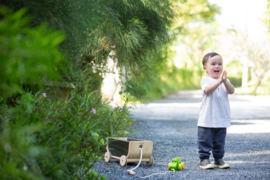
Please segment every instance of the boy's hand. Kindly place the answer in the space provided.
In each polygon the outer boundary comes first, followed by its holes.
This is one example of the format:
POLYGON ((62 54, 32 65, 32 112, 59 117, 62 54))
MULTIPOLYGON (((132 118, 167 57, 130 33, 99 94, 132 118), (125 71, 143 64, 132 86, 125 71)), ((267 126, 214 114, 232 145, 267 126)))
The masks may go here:
POLYGON ((227 72, 228 71, 224 70, 222 76, 222 81, 224 82, 227 78, 227 72))
POLYGON ((220 77, 220 83, 224 82, 227 78, 227 71, 226 73, 225 69, 220 77))

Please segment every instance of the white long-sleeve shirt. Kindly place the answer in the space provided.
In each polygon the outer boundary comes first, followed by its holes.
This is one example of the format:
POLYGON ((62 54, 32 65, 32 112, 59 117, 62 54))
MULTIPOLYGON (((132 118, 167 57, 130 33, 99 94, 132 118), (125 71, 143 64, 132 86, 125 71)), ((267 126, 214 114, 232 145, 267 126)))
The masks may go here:
MULTIPOLYGON (((199 116, 198 123, 197 125, 202 127, 217 128, 225 128, 230 126, 230 117, 231 115, 229 102, 228 98, 228 94, 224 84, 222 82, 219 87, 209 95, 205 94, 204 91, 207 86, 216 82, 217 80, 207 76, 203 76, 201 81, 202 95, 202 102, 199 116)), ((230 82, 228 79, 226 81, 230 82)))

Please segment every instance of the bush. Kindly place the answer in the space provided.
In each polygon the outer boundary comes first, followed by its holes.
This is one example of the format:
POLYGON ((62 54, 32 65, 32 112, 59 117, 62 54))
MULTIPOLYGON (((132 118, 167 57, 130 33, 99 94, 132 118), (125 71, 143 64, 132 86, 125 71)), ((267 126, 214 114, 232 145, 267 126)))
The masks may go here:
POLYGON ((29 17, 24 17, 25 9, 20 10, 14 13, 6 8, 0 6, 1 19, 0 24, 0 54, 1 58, 0 65, 0 141, 0 179, 103 179, 105 178, 92 170, 94 163, 101 158, 105 150, 106 137, 111 136, 119 136, 123 135, 125 131, 131 131, 127 128, 132 123, 127 106, 113 108, 107 105, 107 101, 102 101, 99 92, 86 93, 90 90, 83 81, 79 82, 75 84, 79 89, 74 90, 67 102, 54 96, 42 85, 49 81, 55 80, 59 80, 59 69, 63 60, 63 55, 58 49, 58 45, 64 38, 61 32, 48 30, 46 25, 42 25, 34 28, 28 28, 29 17), (39 89, 44 89, 33 94, 33 92, 25 92, 22 85, 31 84, 37 85, 39 89), (14 103, 10 104, 9 99, 15 97, 14 103))
MULTIPOLYGON (((94 173, 89 173, 95 162, 100 159, 104 151, 106 142, 106 137, 111 136, 119 136, 123 135, 126 128, 132 122, 129 113, 129 108, 125 106, 113 108, 102 103, 99 104, 101 98, 93 93, 86 96, 81 96, 74 92, 67 103, 61 100, 51 100, 48 96, 44 97, 42 93, 38 93, 35 95, 26 94, 20 98, 16 107, 12 108, 2 107, 0 123, 1 127, 0 141, 1 145, 0 151, 1 163, 0 176, 4 179, 8 177, 19 178, 43 178, 48 177, 54 179, 79 179, 83 177, 91 179, 94 173)), ((96 177, 103 179, 100 175, 96 177)))
POLYGON ((131 95, 137 99, 141 100, 142 102, 146 102, 155 100, 159 99, 168 94, 176 92, 182 89, 196 89, 200 88, 200 84, 199 84, 201 76, 200 77, 200 72, 188 69, 182 68, 180 69, 173 65, 171 67, 164 63, 157 66, 160 66, 159 74, 148 74, 144 72, 138 73, 140 78, 131 78, 127 83, 127 92, 131 95), (151 77, 147 77, 147 75, 150 76, 151 77))
POLYGON ((242 77, 228 77, 228 78, 233 86, 236 87, 241 87, 242 85, 242 77))
POLYGON ((0 15, 3 16, 0 25, 0 43, 1 47, 0 50, 1 61, 0 66, 0 78, 1 76, 0 92, 4 99, 12 96, 18 93, 22 93, 22 84, 28 84, 30 85, 41 84, 48 80, 55 80, 59 79, 59 68, 64 72, 64 67, 59 65, 63 62, 63 56, 57 47, 64 39, 64 35, 59 31, 54 31, 48 30, 45 24, 40 25, 35 28, 29 28, 28 25, 30 18, 23 15, 26 13, 26 9, 22 9, 14 13, 10 10, 4 7, 0 6, 0 15))

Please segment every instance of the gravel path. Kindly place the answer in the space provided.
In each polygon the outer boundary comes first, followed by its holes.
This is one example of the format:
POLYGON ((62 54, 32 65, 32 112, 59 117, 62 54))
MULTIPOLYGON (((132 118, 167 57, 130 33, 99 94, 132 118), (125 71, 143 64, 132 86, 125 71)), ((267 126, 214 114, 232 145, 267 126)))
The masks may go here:
MULTIPOLYGON (((231 126, 228 131, 225 148, 225 155, 224 160, 231 165, 231 169, 225 169, 203 170, 199 168, 199 162, 197 144, 197 121, 201 100, 201 91, 181 91, 163 99, 143 105, 138 105, 132 112, 135 119, 135 127, 136 131, 132 136, 132 138, 148 140, 153 141, 154 145, 153 153, 154 161, 153 166, 148 166, 143 162, 135 171, 137 175, 133 176, 129 175, 126 170, 136 167, 137 163, 127 165, 127 167, 121 167, 117 160, 107 163, 103 159, 95 164, 95 170, 109 179, 136 179, 156 173, 167 173, 152 176, 146 179, 203 179, 253 179, 270 179, 270 96, 230 95, 230 104, 232 113, 231 126), (185 164, 185 170, 173 172, 168 171, 167 166, 173 157, 180 157, 185 164)), ((210 161, 214 162, 212 156, 210 161)))

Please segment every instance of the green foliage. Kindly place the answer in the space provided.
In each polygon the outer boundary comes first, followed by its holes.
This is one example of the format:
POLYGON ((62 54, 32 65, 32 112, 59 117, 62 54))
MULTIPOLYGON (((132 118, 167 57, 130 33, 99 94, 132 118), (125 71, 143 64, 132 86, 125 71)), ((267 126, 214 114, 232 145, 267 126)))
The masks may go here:
POLYGON ((205 0, 192 0, 184 1, 168 0, 164 1, 156 0, 114 0, 110 1, 100 0, 80 0, 76 1, 68 0, 64 1, 44 0, 33 1, 29 0, 22 1, 18 0, 11 0, 7 1, 1 1, 2 4, 15 9, 26 7, 29 9, 28 13, 34 17, 31 22, 31 26, 35 27, 42 22, 47 22, 51 28, 63 31, 67 38, 61 45, 62 49, 68 54, 70 61, 68 69, 68 73, 62 73, 61 76, 67 81, 71 82, 80 81, 78 74, 83 70, 85 77, 88 77, 88 84, 93 84, 92 90, 100 89, 102 79, 100 75, 104 73, 113 73, 106 66, 108 56, 112 58, 122 70, 122 75, 128 78, 139 71, 145 75, 139 76, 151 80, 151 74, 160 74, 165 72, 160 72, 153 66, 164 66, 166 60, 171 57, 163 56, 156 59, 157 55, 164 54, 158 51, 166 51, 170 37, 174 37, 180 33, 186 33, 190 30, 189 26, 190 22, 195 23, 199 21, 210 22, 213 20, 215 14, 219 13, 219 9, 216 5, 211 5, 205 0))
POLYGON ((150 53, 144 61, 141 66, 136 67, 134 71, 131 73, 127 88, 127 92, 139 99, 143 101, 146 101, 158 99, 170 93, 175 92, 181 89, 195 89, 200 88, 200 81, 203 74, 203 71, 201 63, 201 59, 203 55, 209 48, 213 46, 213 42, 212 35, 216 34, 215 25, 210 23, 214 21, 214 15, 219 13, 219 8, 215 5, 210 5, 206 0, 190 0, 181 2, 180 7, 176 5, 180 2, 170 1, 176 7, 180 9, 172 8, 173 12, 177 15, 177 19, 170 24, 170 41, 164 42, 161 46, 157 46, 156 53, 150 53), (181 66, 176 66, 174 61, 176 53, 171 50, 172 45, 176 46, 185 53, 178 56, 181 66), (207 23, 211 25, 206 25, 207 23))
MULTIPOLYGON (((78 179, 82 178, 91 179, 94 173, 89 173, 95 162, 100 159, 100 155, 103 154, 105 147, 105 138, 109 136, 117 136, 122 135, 131 122, 129 114, 129 108, 125 106, 113 108, 102 103, 100 104, 100 97, 93 93, 88 95, 80 96, 77 92, 73 92, 67 104, 60 100, 53 100, 38 93, 34 95, 27 94, 28 98, 23 95, 18 102, 20 104, 13 108, 1 107, 1 113, 0 126, 2 130, 0 135, 1 179, 6 177, 23 178, 30 178, 70 179, 78 179), (96 114, 92 113, 95 108, 96 114)), ((104 179, 100 175, 94 178, 99 178, 104 179)))
POLYGON ((242 71, 238 71, 240 70, 238 69, 242 67, 242 63, 240 61, 236 60, 233 60, 231 61, 227 64, 225 68, 226 68, 226 70, 228 69, 230 76, 228 76, 228 78, 233 85, 237 88, 242 86, 242 71))
POLYGON ((228 78, 235 88, 238 88, 242 86, 242 77, 233 77, 232 76, 228 77, 228 78))
POLYGON ((124 66, 133 69, 140 65, 144 63, 145 57, 147 57, 147 53, 154 53, 159 43, 165 43, 168 39, 168 35, 166 25, 170 24, 169 18, 173 16, 173 13, 171 12, 170 1, 164 1, 164 3, 160 3, 159 1, 149 1, 133 0, 129 1, 123 0, 113 0, 108 4, 108 8, 110 13, 110 17, 107 22, 114 28, 110 30, 111 36, 106 36, 110 39, 107 40, 115 47, 114 49, 118 64, 120 67, 124 66))
POLYGON ((175 15, 172 9, 174 0, 159 1, 161 0, 113 0, 109 1, 101 0, 80 0, 76 1, 70 0, 63 1, 47 0, 36 0, 38 1, 27 0, 23 1, 19 0, 11 0, 7 1, 3 0, 0 2, 6 6, 16 9, 26 7, 29 9, 28 13, 34 17, 31 22, 31 26, 35 27, 43 22, 47 22, 50 28, 63 31, 67 37, 61 46, 69 56, 70 61, 69 66, 69 73, 63 73, 62 76, 68 82, 77 81, 76 71, 85 70, 87 76, 93 76, 93 73, 97 73, 95 68, 99 68, 100 73, 105 73, 109 71, 106 67, 106 60, 110 52, 114 52, 111 56, 120 68, 124 68, 126 72, 132 71, 143 63, 148 54, 154 54, 158 45, 167 41, 169 37, 167 31, 175 15), (85 64, 89 65, 85 69, 85 64), (75 75, 73 72, 75 69, 75 75))
POLYGON ((19 0, 12 0, 6 1, 2 0, 0 3, 15 10, 18 10, 22 8, 27 7, 28 11, 27 14, 33 17, 31 21, 31 27, 35 27, 39 25, 44 22, 48 23, 50 27, 56 30, 62 30, 65 34, 67 38, 62 47, 70 54, 71 58, 79 57, 78 56, 82 51, 79 49, 85 48, 87 42, 85 40, 89 34, 97 28, 101 23, 104 17, 102 12, 100 6, 105 1, 97 0, 82 0, 76 1, 68 0, 64 1, 46 0, 36 0, 38 1, 26 0, 23 1, 19 0))
MULTIPOLYGON (((0 64, 0 94, 1 98, 0 119, 0 179, 105 179, 92 170, 94 163, 101 158, 105 148, 105 138, 109 136, 126 136, 126 132, 132 123, 129 108, 125 105, 121 107, 111 107, 101 100, 99 92, 94 90, 100 89, 102 81, 102 74, 110 71, 106 67, 108 57, 112 58, 121 69, 122 75, 130 79, 127 84, 134 88, 128 90, 130 95, 150 97, 152 92, 155 98, 179 89, 196 86, 192 78, 198 76, 193 69, 177 69, 173 64, 169 65, 167 59, 172 57, 168 49, 170 41, 170 37, 186 28, 189 20, 213 20, 211 13, 217 12, 216 8, 209 5, 206 0, 191 0, 185 1, 189 7, 182 12, 177 9, 179 1, 173 0, 113 0, 109 1, 101 0, 68 0, 62 1, 46 0, 0 0, 0 4, 18 11, 14 13, 4 7, 0 8, 1 17, 0 32, 0 54, 3 59, 0 64), (41 90, 43 88, 38 84, 45 84, 53 80, 73 82, 78 89, 74 90, 67 102, 51 97, 48 89, 35 93, 24 92, 22 85, 37 84, 41 90), (19 96, 11 107, 7 100, 11 96, 19 96), (177 14, 184 22, 179 25, 174 21, 177 14), (193 11, 193 5, 199 6, 193 11), (47 92, 47 97, 41 94, 47 92)), ((127 101, 130 96, 125 96, 127 101)))
POLYGON ((263 19, 264 24, 265 24, 268 29, 268 33, 270 33, 270 0, 267 0, 267 11, 265 13, 266 17, 265 15, 265 19, 263 19))
POLYGON ((159 53, 152 57, 152 59, 146 62, 148 66, 143 66, 133 73, 131 77, 127 83, 127 91, 131 96, 135 97, 135 100, 139 100, 145 102, 156 100, 170 93, 176 92, 180 89, 196 89, 200 87, 198 82, 200 81, 201 75, 200 71, 191 70, 185 67, 181 68, 177 68, 172 61, 169 63, 163 60, 169 57, 173 57, 174 56, 173 52, 166 49, 160 49, 159 53))
POLYGON ((7 111, 7 109, 2 106, 1 111, 1 116, 0 151, 0 156, 1 160, 0 165, 1 165, 0 174, 1 179, 15 179, 19 178, 26 179, 34 179, 42 174, 40 172, 37 168, 35 159, 42 150, 46 154, 46 151, 40 147, 34 144, 35 140, 33 133, 41 128, 38 125, 24 126, 23 127, 10 125, 9 121, 12 120, 8 114, 2 111, 7 111), (30 163, 29 165, 26 163, 30 163))
MULTIPOLYGON (((84 75, 77 72, 77 79, 81 80, 75 84, 79 88, 73 92, 67 102, 53 96, 48 92, 54 90, 45 89, 41 84, 60 79, 59 70, 63 62, 64 55, 59 51, 58 46, 64 38, 62 32, 49 30, 46 25, 42 24, 33 28, 28 26, 29 21, 29 17, 25 16, 25 8, 14 13, 4 7, 0 7, 1 18, 0 29, 0 52, 2 58, 0 64, 1 69, 0 100, 0 179, 105 179, 103 177, 92 170, 94 163, 101 158, 105 148, 105 138, 109 136, 122 136, 132 123, 129 113, 129 107, 125 106, 121 107, 111 107, 101 100, 100 94, 96 92, 89 93, 88 85, 84 80, 84 75), (44 89, 34 94, 30 92, 23 91, 22 84, 37 84, 39 89, 44 89), (10 105, 8 99, 13 96, 17 96, 15 103, 10 105)), ((61 69, 61 73, 65 72, 61 69)))
POLYGON ((46 25, 42 24, 33 29, 28 27, 28 23, 30 22, 30 18, 24 15, 27 9, 22 9, 14 13, 13 12, 0 5, 0 13, 3 18, 0 21, 0 57, 1 55, 0 72, 1 81, 0 88, 1 96, 5 99, 17 93, 23 93, 22 88, 19 84, 39 84, 43 83, 47 80, 54 80, 59 79, 59 72, 56 67, 60 68, 63 73, 65 68, 57 65, 60 64, 63 57, 62 53, 57 48, 58 44, 64 40, 64 36, 61 32, 48 30, 46 25))
POLYGON ((213 4, 211 4, 206 0, 183 0, 181 6, 175 11, 179 11, 179 15, 178 16, 177 21, 174 21, 172 28, 173 33, 177 36, 182 34, 189 33, 189 31, 192 27, 193 25, 197 25, 201 26, 205 25, 202 23, 210 23, 214 21, 214 19, 215 15, 220 13, 220 9, 217 5, 213 4))
POLYGON ((185 69, 178 69, 178 68, 174 66, 162 71, 160 71, 161 74, 154 77, 153 75, 152 80, 152 81, 143 80, 139 81, 135 84, 131 84, 137 81, 132 81, 128 82, 132 85, 132 88, 128 88, 128 92, 132 95, 136 97, 143 102, 146 102, 156 100, 161 98, 171 93, 177 92, 181 89, 186 89, 184 90, 191 89, 198 89, 199 85, 195 79, 199 82, 200 80, 198 75, 193 71, 185 69))
MULTIPOLYGON (((33 1, 29 0, 22 1, 16 0, 2 1, 2 4, 17 9, 25 6, 29 9, 28 13, 35 17, 31 22, 31 26, 35 27, 44 21, 48 23, 51 28, 63 31, 67 38, 61 45, 61 46, 69 56, 70 62, 68 68, 69 72, 60 75, 67 81, 72 82, 76 82, 80 81, 78 74, 82 71, 87 79, 87 83, 93 86, 89 91, 99 89, 102 81, 101 74, 106 73, 113 73, 106 66, 108 56, 112 58, 122 70, 122 76, 126 76, 127 79, 137 73, 144 74, 140 76, 151 81, 153 74, 170 73, 165 71, 160 72, 155 66, 166 66, 165 62, 169 57, 165 55, 157 58, 157 55, 166 54, 170 36, 173 37, 180 32, 183 33, 189 32, 189 22, 193 22, 204 21, 208 22, 212 21, 214 16, 220 10, 214 5, 210 5, 206 0, 192 0, 184 1, 168 0, 164 1, 156 0, 116 0, 108 1, 100 0, 56 1, 50 0, 45 2, 44 0, 33 1), (170 35, 167 31, 170 30, 170 35)), ((144 82, 151 86, 149 82, 144 82)))

